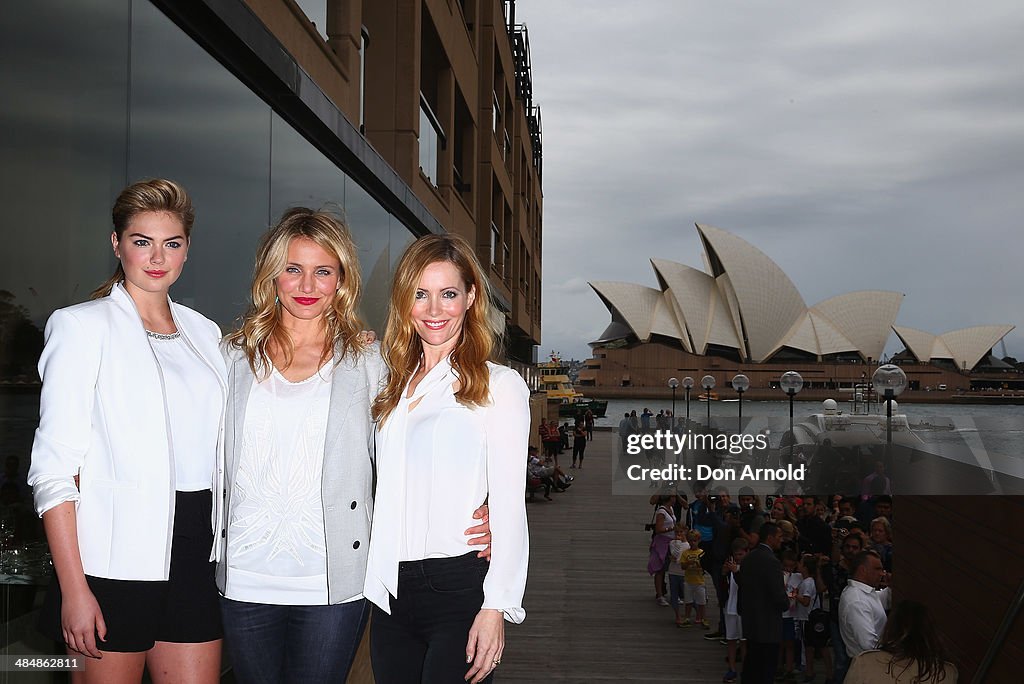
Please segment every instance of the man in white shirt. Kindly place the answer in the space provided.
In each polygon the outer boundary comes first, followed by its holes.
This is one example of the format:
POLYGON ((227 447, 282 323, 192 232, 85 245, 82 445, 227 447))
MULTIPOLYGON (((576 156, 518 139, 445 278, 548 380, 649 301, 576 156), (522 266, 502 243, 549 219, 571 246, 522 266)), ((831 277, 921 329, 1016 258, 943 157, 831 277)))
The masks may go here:
POLYGON ((841 636, 847 652, 852 658, 867 650, 876 648, 886 622, 886 611, 891 605, 890 588, 878 589, 886 574, 879 554, 871 549, 859 553, 852 562, 852 577, 848 583, 847 589, 842 593, 839 606, 839 623, 841 636))

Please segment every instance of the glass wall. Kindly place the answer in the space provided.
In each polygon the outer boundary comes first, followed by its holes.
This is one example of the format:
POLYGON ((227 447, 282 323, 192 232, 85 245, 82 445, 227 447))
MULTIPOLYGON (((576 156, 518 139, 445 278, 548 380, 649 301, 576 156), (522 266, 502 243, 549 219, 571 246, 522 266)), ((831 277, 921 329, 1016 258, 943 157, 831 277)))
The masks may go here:
POLYGON ((3 598, 0 644, 9 653, 55 651, 33 634, 34 615, 42 594, 37 588, 49 581, 39 527, 24 480, 38 417, 39 380, 36 369, 45 322, 54 309, 83 301, 115 268, 109 237, 111 204, 122 187, 136 179, 159 176, 178 180, 189 190, 197 211, 189 262, 171 295, 212 318, 227 332, 244 309, 257 237, 289 207, 327 208, 345 217, 359 249, 364 285, 363 315, 368 326, 382 334, 390 278, 397 259, 414 236, 362 188, 146 0, 36 0, 0 15, 0 179, 0 229, 4 246, 0 253, 0 458, 7 466, 0 478, 0 594, 3 598))

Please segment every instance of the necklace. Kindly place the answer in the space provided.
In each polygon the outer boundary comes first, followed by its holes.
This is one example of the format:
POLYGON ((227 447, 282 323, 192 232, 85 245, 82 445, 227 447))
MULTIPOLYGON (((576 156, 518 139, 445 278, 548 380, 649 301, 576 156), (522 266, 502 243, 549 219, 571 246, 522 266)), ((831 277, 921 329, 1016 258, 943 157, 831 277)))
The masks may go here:
POLYGON ((175 340, 181 337, 180 331, 168 334, 159 333, 148 330, 146 330, 147 336, 153 339, 165 341, 175 340))

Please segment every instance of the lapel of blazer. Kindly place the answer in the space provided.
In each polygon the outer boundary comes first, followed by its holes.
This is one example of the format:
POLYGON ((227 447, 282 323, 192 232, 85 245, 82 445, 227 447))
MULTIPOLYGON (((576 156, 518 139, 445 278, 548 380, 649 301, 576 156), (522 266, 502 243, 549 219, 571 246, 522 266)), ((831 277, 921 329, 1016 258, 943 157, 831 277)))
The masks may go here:
POLYGON ((240 442, 245 423, 245 415, 250 393, 254 382, 254 376, 249 366, 247 358, 244 353, 233 354, 233 361, 229 368, 229 388, 230 404, 229 408, 231 417, 230 433, 227 437, 231 440, 231 447, 227 450, 228 472, 235 473, 237 466, 237 460, 241 447, 240 442))
POLYGON ((354 393, 359 389, 361 381, 355 354, 351 354, 334 368, 330 398, 330 404, 325 441, 325 466, 334 459, 330 459, 330 454, 334 453, 345 427, 345 418, 354 393))

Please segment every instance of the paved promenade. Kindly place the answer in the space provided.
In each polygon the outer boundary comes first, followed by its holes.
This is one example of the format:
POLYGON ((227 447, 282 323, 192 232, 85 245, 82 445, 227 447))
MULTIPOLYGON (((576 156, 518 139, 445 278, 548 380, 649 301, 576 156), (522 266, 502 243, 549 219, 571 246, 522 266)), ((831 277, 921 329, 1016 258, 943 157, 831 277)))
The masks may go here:
MULTIPOLYGON (((721 682, 725 669, 725 646, 702 639, 703 629, 692 627, 681 629, 674 627, 672 609, 655 605, 652 579, 646 572, 649 536, 643 529, 653 511, 645 497, 611 495, 611 431, 596 432, 594 442, 588 445, 584 471, 567 471, 576 475, 575 483, 565 494, 552 494, 554 501, 546 502, 541 494, 528 507, 531 541, 530 570, 525 602, 528 617, 522 625, 507 625, 505 656, 495 678, 501 682, 673 682, 677 684, 721 682)), ((717 607, 709 584, 709 620, 717 627, 717 607)), ((571 460, 567 451, 559 460, 566 469, 571 460)))

